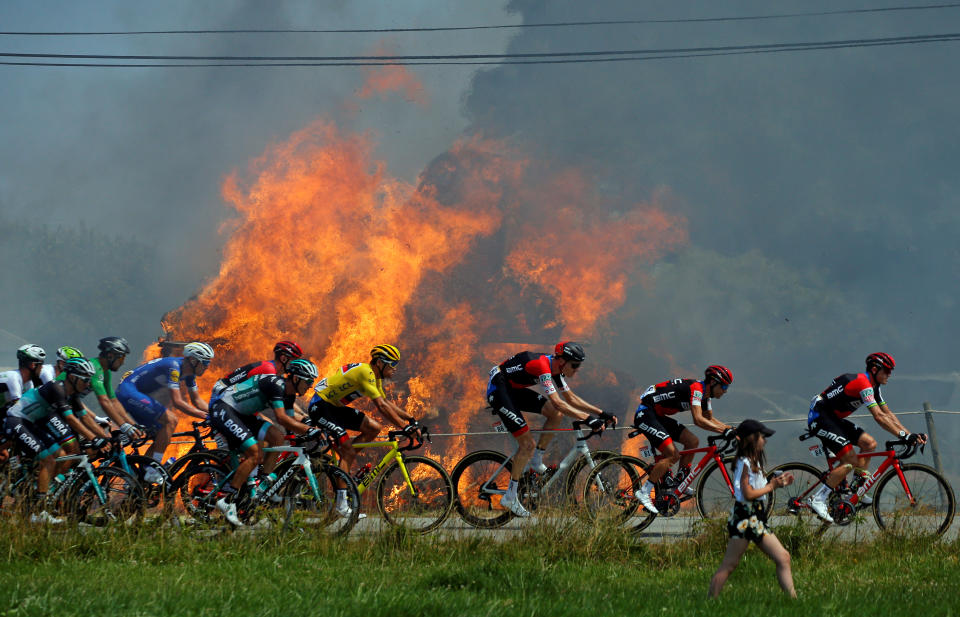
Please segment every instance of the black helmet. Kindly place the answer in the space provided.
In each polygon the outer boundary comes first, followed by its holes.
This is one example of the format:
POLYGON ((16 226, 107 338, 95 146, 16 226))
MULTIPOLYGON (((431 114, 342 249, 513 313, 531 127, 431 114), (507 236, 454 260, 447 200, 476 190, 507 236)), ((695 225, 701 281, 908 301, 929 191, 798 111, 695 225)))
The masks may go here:
POLYGON ((556 344, 554 352, 554 356, 563 358, 570 361, 579 363, 585 361, 585 353, 581 344, 573 341, 564 341, 556 344))
POLYGON ((110 336, 99 339, 98 348, 101 352, 113 352, 125 355, 130 354, 130 348, 126 340, 121 337, 110 336))

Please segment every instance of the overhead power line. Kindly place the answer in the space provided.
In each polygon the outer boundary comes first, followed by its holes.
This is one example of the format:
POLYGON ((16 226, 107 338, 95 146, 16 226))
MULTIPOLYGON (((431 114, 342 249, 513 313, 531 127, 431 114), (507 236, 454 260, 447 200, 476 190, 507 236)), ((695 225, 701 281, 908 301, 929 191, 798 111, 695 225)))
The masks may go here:
POLYGON ((938 4, 896 6, 859 9, 845 9, 760 15, 704 17, 700 18, 622 19, 554 22, 436 27, 312 29, 182 29, 126 31, 0 31, 0 35, 13 36, 113 36, 156 35, 205 35, 228 34, 351 34, 374 33, 405 33, 534 28, 552 28, 621 25, 670 24, 752 21, 863 14, 934 10, 960 8, 960 3, 942 3, 938 4))
POLYGON ((533 54, 478 54, 455 56, 337 56, 295 57, 282 61, 280 56, 269 56, 273 61, 256 60, 257 56, 117 56, 86 54, 26 54, 0 53, 0 57, 80 58, 121 59, 231 59, 227 62, 142 62, 138 63, 102 62, 52 62, 0 60, 0 65, 13 66, 75 67, 86 68, 199 68, 238 67, 326 67, 371 66, 521 65, 534 64, 575 64, 605 62, 629 62, 683 58, 696 58, 866 47, 884 47, 894 45, 911 45, 960 41, 960 33, 943 34, 803 43, 781 43, 769 45, 738 45, 723 47, 709 47, 673 49, 599 52, 558 52, 551 58, 549 53, 533 54), (405 59, 401 58, 435 58, 426 60, 405 59), (605 53, 618 55, 596 56, 605 53), (456 59, 464 57, 475 59, 456 59))
POLYGON ((166 55, 68 54, 0 52, 0 58, 26 58, 39 59, 32 61, 2 61, 0 64, 28 66, 138 67, 221 66, 367 66, 390 65, 434 65, 529 64, 631 61, 656 59, 766 53, 792 51, 950 42, 960 40, 960 33, 941 34, 809 42, 675 48, 590 51, 483 54, 347 56, 214 56, 166 55), (39 60, 110 60, 102 63, 59 62, 40 62, 39 60), (136 64, 117 64, 119 61, 150 61, 136 64))

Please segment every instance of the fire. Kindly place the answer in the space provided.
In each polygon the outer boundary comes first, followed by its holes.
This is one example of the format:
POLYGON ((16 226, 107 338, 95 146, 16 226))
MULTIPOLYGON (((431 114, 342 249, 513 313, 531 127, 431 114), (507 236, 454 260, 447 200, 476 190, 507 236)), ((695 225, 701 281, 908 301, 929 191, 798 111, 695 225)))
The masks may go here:
MULTIPOLYGON (((424 86, 412 71, 401 65, 386 65, 379 67, 365 68, 366 81, 356 94, 359 99, 367 99, 377 95, 383 97, 388 92, 399 92, 404 99, 424 107, 428 106, 429 100, 424 86)), ((380 44, 372 55, 390 55, 395 52, 385 44, 380 44)))
MULTIPOLYGON (((434 431, 463 432, 490 428, 483 395, 487 368, 524 348, 540 349, 560 338, 588 338, 624 300, 628 285, 641 267, 686 241, 685 222, 652 203, 631 204, 606 196, 578 168, 553 169, 503 142, 476 135, 460 140, 425 170, 414 187, 389 175, 385 163, 375 160, 370 137, 346 134, 323 118, 270 147, 243 172, 236 171, 225 180, 221 193, 238 215, 223 228, 230 233, 218 275, 193 299, 163 318, 165 329, 179 339, 214 341, 217 357, 205 383, 248 361, 268 357, 276 339, 296 339, 327 375, 345 362, 367 361, 369 349, 377 343, 397 344, 405 358, 391 393, 414 415, 427 419, 434 431), (531 346, 504 341, 535 341, 531 346)), ((435 447, 449 469, 463 451, 460 442, 443 439, 435 447)))

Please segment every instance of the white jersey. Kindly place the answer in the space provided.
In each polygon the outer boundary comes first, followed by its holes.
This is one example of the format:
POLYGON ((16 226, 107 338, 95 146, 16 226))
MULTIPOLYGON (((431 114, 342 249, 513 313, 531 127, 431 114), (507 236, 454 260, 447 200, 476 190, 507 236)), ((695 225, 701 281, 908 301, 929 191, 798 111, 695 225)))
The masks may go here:
MULTIPOLYGON (((24 383, 19 369, 0 372, 0 409, 5 409, 11 406, 22 397, 23 393, 28 390, 32 389, 36 386, 32 380, 24 383)), ((44 364, 39 374, 40 386, 56 378, 54 365, 44 364)))

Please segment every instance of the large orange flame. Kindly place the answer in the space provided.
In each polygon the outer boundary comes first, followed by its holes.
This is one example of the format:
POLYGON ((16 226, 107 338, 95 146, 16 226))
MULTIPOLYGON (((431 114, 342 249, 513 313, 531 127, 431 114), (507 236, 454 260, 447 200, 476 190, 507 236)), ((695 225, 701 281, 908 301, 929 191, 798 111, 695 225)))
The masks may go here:
POLYGON ((686 240, 684 221, 652 204, 619 203, 599 191, 581 170, 570 168, 554 170, 499 141, 476 136, 462 139, 424 171, 416 187, 389 176, 384 163, 374 160, 369 137, 342 134, 332 123, 321 119, 266 150, 244 173, 235 172, 224 182, 223 195, 240 216, 227 224, 230 234, 218 276, 182 307, 164 316, 164 327, 181 340, 206 340, 215 343, 217 355, 210 380, 246 362, 268 357, 274 340, 296 339, 326 374, 347 361, 365 361, 373 344, 396 343, 405 355, 399 381, 390 393, 413 413, 455 433, 485 425, 483 388, 487 367, 526 347, 509 341, 552 341, 560 337, 588 337, 623 303, 627 287, 639 268, 686 240))

